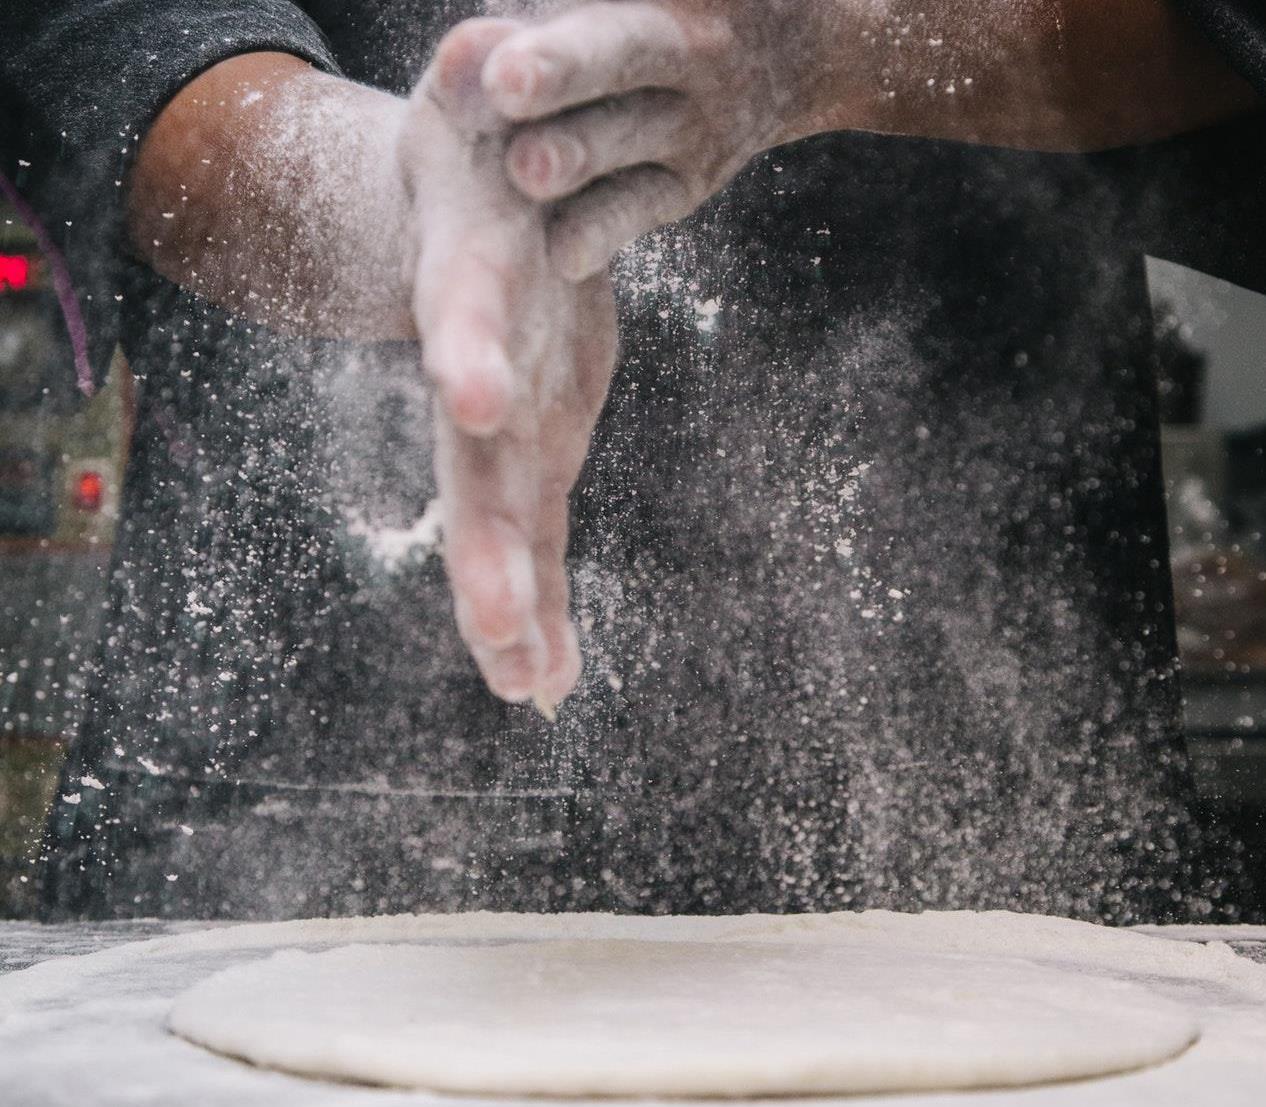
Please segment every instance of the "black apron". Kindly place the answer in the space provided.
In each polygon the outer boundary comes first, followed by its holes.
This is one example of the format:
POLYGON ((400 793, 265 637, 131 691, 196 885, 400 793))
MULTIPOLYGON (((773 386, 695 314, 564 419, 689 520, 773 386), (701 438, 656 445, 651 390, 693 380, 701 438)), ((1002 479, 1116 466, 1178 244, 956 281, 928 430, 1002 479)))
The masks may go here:
MULTIPOLYGON (((1243 231, 1259 225, 1260 158, 1243 156, 1255 118, 1153 148, 1089 157, 1040 155, 864 135, 828 135, 769 153, 689 223, 657 234, 619 260, 623 357, 576 500, 571 567, 587 662, 581 686, 554 726, 486 694, 454 631, 442 569, 435 555, 385 562, 365 532, 414 522, 432 497, 427 402, 412 348, 301 347, 231 323, 145 272, 135 272, 125 346, 142 383, 111 597, 113 619, 51 824, 44 896, 48 915, 275 917, 474 908, 683 912, 1002 907, 1110 921, 1235 915, 1244 885, 1240 858, 1199 816, 1183 755, 1144 257, 1150 251, 1248 284, 1263 253, 1243 231)), ((409 3, 308 5, 350 76, 403 92, 454 10, 417 14, 409 3)))

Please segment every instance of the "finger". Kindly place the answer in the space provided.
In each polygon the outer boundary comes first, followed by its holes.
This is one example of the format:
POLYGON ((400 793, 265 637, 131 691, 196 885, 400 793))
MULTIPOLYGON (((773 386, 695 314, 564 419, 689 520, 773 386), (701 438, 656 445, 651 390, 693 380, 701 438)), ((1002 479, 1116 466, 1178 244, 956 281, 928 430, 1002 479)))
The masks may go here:
POLYGON ((536 548, 538 605, 537 619, 542 635, 544 650, 542 673, 533 694, 551 708, 561 703, 573 690, 580 676, 581 660, 578 636, 569 612, 570 590, 565 558, 566 530, 564 525, 559 545, 552 535, 536 548))
POLYGON ((487 441, 463 435, 441 419, 437 423, 436 475, 444 516, 444 554, 462 636, 471 647, 493 653, 532 641, 537 599, 531 536, 535 528, 537 484, 530 455, 502 440, 487 441))
POLYGON ((546 660, 543 677, 538 679, 539 689, 534 695, 540 703, 552 710, 562 703, 575 689, 582 671, 582 658, 578 636, 574 625, 570 618, 550 618, 542 622, 546 660))
POLYGON ((476 249, 466 249, 439 263, 426 250, 415 286, 415 312, 423 342, 423 367, 437 384, 444 409, 456 426, 467 434, 484 437, 494 435, 506 419, 514 391, 514 373, 506 351, 509 338, 509 308, 505 278, 499 266, 480 256, 476 249))
POLYGON ((604 275, 576 288, 578 313, 588 324, 576 332, 571 349, 576 387, 565 407, 557 404, 542 423, 542 439, 553 443, 550 471, 542 481, 534 554, 538 600, 537 619, 544 637, 546 653, 545 674, 537 693, 541 702, 551 709, 571 693, 579 679, 582 664, 578 636, 569 612, 570 590, 566 567, 569 515, 569 495, 587 455, 592 431, 605 401, 614 366, 616 350, 616 309, 611 283, 604 275))
MULTIPOLYGON (((533 550, 537 604, 537 621, 542 631, 546 651, 544 671, 537 694, 553 708, 571 691, 579 671, 578 649, 569 616, 570 590, 566 567, 569 504, 568 494, 573 478, 569 472, 544 482, 533 550)), ((587 444, 587 433, 582 436, 587 444)))
POLYGON ((531 699, 542 684, 548 667, 545 640, 536 617, 534 565, 531 550, 519 527, 506 520, 458 510, 451 550, 446 537, 445 560, 454 599, 454 610, 458 629, 491 692, 508 702, 521 703, 531 699))
POLYGON ((605 404, 614 371, 618 349, 617 307, 612 283, 605 272, 576 286, 578 313, 588 324, 577 331, 573 340, 573 351, 576 374, 577 393, 590 434, 605 404))
POLYGON ((502 120, 490 103, 482 87, 482 69, 493 50, 523 27, 522 23, 509 19, 477 18, 461 22, 444 36, 423 79, 422 88, 462 130, 478 133, 497 131, 502 125, 502 120))
POLYGON ((522 537, 487 526, 485 522, 467 518, 460 524, 450 525, 454 538, 445 537, 445 561, 454 598, 455 615, 464 641, 473 649, 491 653, 501 652, 532 641, 536 610, 536 591, 534 565, 530 549, 522 537))
POLYGON ((492 693, 510 702, 521 703, 535 697, 546 683, 549 661, 547 642, 539 621, 534 555, 519 528, 492 517, 479 521, 469 516, 454 528, 458 536, 451 551, 446 548, 445 558, 454 597, 454 609, 458 628, 492 693))
POLYGON ((656 4, 625 2, 595 2, 519 32, 496 46, 484 66, 482 84, 493 106, 507 118, 516 122, 544 118, 567 108, 646 87, 677 88, 687 73, 689 42, 679 21, 656 4))
POLYGON ((602 179, 559 205, 548 228, 548 246, 551 261, 556 271, 570 281, 581 281, 602 271, 617 251, 641 235, 690 214, 695 205, 686 184, 674 172, 659 166, 639 166, 602 179))
POLYGON ((663 90, 644 90, 586 107, 547 121, 525 125, 514 137, 507 150, 506 161, 509 178, 530 200, 551 201, 570 195, 596 179, 633 166, 671 161, 679 152, 687 120, 687 102, 681 94, 663 90))

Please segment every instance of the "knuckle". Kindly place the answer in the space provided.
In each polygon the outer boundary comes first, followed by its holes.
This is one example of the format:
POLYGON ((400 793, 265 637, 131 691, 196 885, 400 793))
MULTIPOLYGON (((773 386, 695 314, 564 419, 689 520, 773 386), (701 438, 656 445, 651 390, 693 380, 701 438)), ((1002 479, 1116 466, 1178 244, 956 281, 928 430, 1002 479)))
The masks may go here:
POLYGON ((463 380, 446 384, 444 401, 449 410, 451 418, 467 433, 481 437, 489 436, 497 430, 505 414, 506 399, 498 389, 486 387, 481 382, 475 383, 463 380))
POLYGON ((554 137, 555 147, 558 160, 560 178, 568 182, 574 182, 584 177, 591 161, 590 149, 580 134, 570 131, 560 130, 554 137))

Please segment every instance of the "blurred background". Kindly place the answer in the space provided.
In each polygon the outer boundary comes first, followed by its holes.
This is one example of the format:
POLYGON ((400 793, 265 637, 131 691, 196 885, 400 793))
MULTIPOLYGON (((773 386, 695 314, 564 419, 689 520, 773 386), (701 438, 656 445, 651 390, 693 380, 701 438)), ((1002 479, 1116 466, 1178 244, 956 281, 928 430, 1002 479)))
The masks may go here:
MULTIPOLYGON (((98 646, 121 482, 129 445, 133 407, 132 381, 125 364, 116 358, 107 387, 86 403, 75 393, 72 357, 57 301, 32 236, 11 211, 0 204, 0 918, 31 910, 38 843, 64 743, 75 730, 83 707, 84 676, 98 646)), ((1157 338, 1174 574, 1186 700, 1186 728, 1199 788, 1244 840, 1250 854, 1266 866, 1266 454, 1266 298, 1163 261, 1148 259, 1157 338)))
POLYGON ((112 367, 110 385, 86 402, 76 393, 72 355, 58 303, 32 235, 11 211, 0 204, 0 917, 25 912, 34 892, 30 877, 44 815, 52 795, 63 744, 75 730, 81 712, 85 670, 97 650, 111 549, 131 426, 131 379, 121 362, 112 367))
POLYGON ((1198 785, 1238 833, 1260 867, 1266 862, 1266 297, 1162 260, 1148 259, 1148 275, 1158 340, 1164 454, 1179 642, 1184 671, 1185 723, 1198 785))

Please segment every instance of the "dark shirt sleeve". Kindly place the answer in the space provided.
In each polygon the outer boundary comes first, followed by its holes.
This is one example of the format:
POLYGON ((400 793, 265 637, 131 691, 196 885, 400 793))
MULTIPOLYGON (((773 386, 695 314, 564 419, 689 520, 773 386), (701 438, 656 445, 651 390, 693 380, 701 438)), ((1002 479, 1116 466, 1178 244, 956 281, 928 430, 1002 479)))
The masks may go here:
POLYGON ((0 116, 0 170, 28 203, 68 262, 75 298, 88 326, 90 360, 99 378, 117 339, 123 255, 123 181, 140 139, 165 104, 190 80, 219 61, 244 52, 271 50, 295 54, 332 73, 339 70, 319 29, 297 4, 285 0, 0 0, 0 116))
POLYGON ((1266 97, 1266 0, 1175 0, 1178 5, 1206 34, 1235 67, 1262 95, 1266 97))

